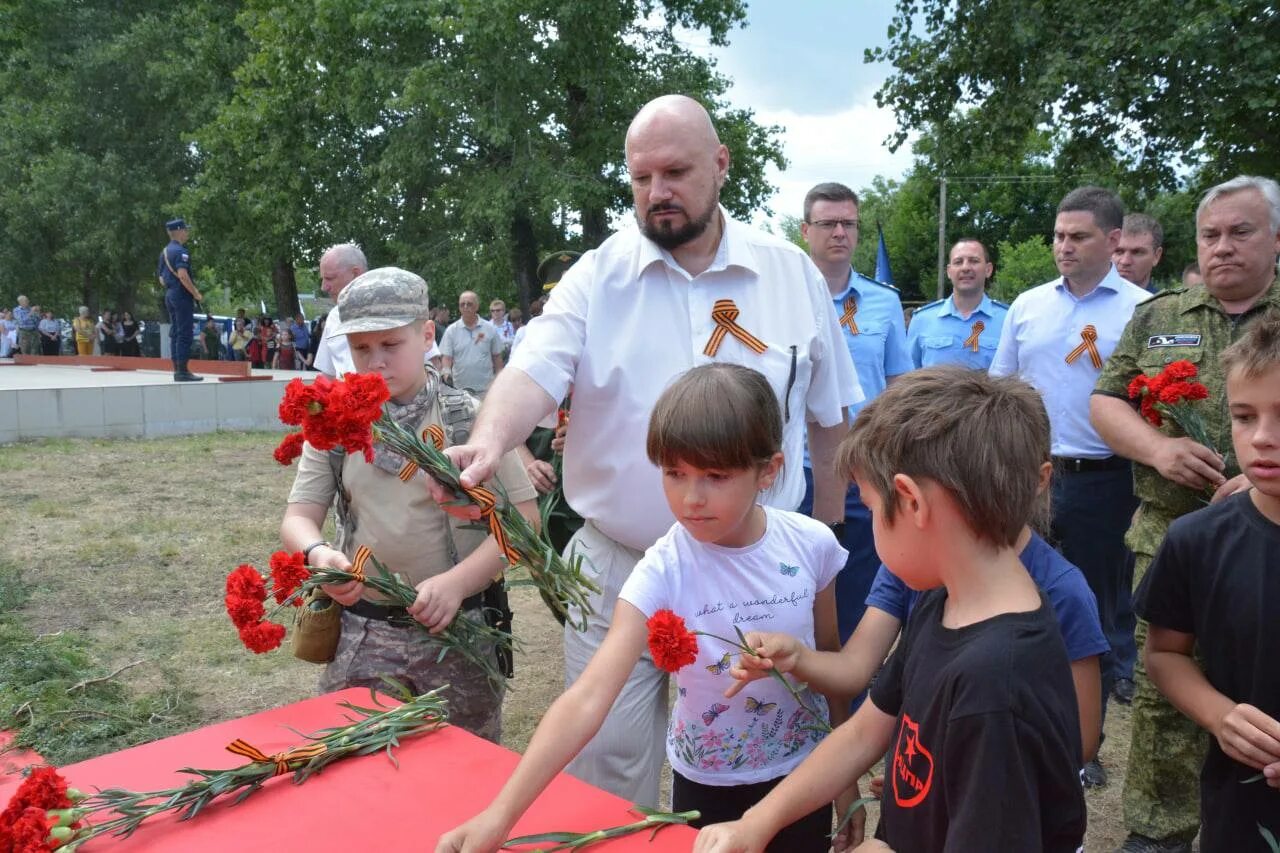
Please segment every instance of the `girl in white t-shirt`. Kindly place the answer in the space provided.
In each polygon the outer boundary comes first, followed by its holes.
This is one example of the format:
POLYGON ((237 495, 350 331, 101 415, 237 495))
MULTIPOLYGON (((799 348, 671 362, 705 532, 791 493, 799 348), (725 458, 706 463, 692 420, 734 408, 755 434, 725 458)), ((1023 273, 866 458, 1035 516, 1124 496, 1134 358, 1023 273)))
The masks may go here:
MULTIPOLYGON (((596 733, 636 662, 647 653, 647 620, 660 610, 673 610, 695 631, 734 639, 736 629, 793 632, 810 644, 838 650, 833 583, 847 556, 828 526, 799 514, 760 506, 756 497, 770 486, 782 467, 780 405, 763 375, 746 367, 717 363, 694 368, 677 379, 660 397, 651 416, 646 448, 649 459, 662 468, 663 491, 678 523, 646 552, 622 588, 607 636, 583 673, 547 711, 513 775, 486 811, 442 837, 436 851, 496 851, 532 801, 596 733)), ((777 680, 763 680, 728 698, 730 661, 737 648, 700 634, 696 661, 678 670, 676 703, 667 733, 667 754, 674 770, 673 809, 700 811, 696 826, 736 818, 758 801, 810 752, 822 736, 828 705, 823 697, 799 690, 804 706, 777 680)), ((832 809, 824 806, 776 835, 770 849, 792 851, 827 851, 832 809)))

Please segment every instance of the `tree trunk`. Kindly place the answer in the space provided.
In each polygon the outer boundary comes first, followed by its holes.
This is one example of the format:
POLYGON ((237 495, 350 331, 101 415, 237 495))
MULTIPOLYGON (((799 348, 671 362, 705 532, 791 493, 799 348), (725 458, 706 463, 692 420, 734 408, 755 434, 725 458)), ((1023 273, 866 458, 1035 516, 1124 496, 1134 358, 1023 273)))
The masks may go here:
POLYGON ((278 258, 275 262, 272 272, 273 291, 275 299, 275 308, 277 319, 292 318, 300 309, 295 272, 292 262, 283 258, 278 258))
POLYGON ((610 235, 607 212, 603 206, 594 205, 590 206, 584 206, 580 211, 583 245, 583 251, 598 247, 610 235))
POLYGON ((534 233, 533 224, 525 211, 516 212, 511 225, 512 245, 512 267, 515 274, 518 298, 522 312, 527 317, 532 295, 537 289, 537 243, 534 233))

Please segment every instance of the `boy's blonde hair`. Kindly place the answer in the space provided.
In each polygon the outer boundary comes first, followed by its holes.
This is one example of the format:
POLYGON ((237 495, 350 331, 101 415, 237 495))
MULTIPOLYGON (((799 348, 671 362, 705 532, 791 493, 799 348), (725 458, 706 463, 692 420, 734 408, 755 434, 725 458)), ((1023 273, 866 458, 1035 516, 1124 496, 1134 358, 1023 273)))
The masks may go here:
POLYGON ((1269 309, 1252 323, 1242 337, 1223 351, 1220 356, 1220 363, 1227 378, 1239 370, 1244 378, 1255 378, 1280 365, 1280 314, 1273 309, 1269 309))
POLYGON ((1050 460, 1050 427, 1043 401, 1033 388, 1015 377, 993 378, 982 372, 954 366, 921 369, 904 375, 863 409, 837 452, 839 470, 855 474, 882 495, 884 522, 892 522, 898 509, 893 477, 901 473, 919 481, 929 479, 948 491, 975 537, 1001 547, 1013 547, 1022 529, 1037 513, 1041 466, 1050 460))
POLYGON ((755 370, 727 363, 713 363, 693 368, 676 379, 660 396, 651 415, 646 445, 647 456, 655 465, 664 466, 682 462, 701 469, 741 470, 765 463, 782 447, 782 424, 777 398, 764 376, 755 370))

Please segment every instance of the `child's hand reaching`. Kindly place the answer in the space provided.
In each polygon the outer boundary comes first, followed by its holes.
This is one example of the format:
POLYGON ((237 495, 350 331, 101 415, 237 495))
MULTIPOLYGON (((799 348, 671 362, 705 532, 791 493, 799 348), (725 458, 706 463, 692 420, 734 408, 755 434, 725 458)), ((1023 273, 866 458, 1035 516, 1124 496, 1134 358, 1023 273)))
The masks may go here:
POLYGON ((735 680, 724 693, 725 698, 732 698, 750 682, 769 676, 770 669, 784 673, 792 671, 796 666, 805 647, 791 635, 779 633, 750 632, 745 635, 747 645, 756 651, 754 655, 740 654, 729 671, 735 680))

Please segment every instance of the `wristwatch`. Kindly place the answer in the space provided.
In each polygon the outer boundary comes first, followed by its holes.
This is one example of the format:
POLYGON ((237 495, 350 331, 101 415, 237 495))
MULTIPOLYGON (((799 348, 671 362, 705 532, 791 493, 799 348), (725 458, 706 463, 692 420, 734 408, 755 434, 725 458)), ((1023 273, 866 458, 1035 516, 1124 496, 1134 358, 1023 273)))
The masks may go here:
POLYGON ((846 522, 842 520, 835 522, 829 522, 828 525, 836 537, 838 541, 843 542, 846 531, 846 522))
POLYGON ((317 548, 322 546, 332 548, 331 543, 326 540, 321 540, 310 544, 301 550, 305 560, 308 560, 312 551, 317 548))

